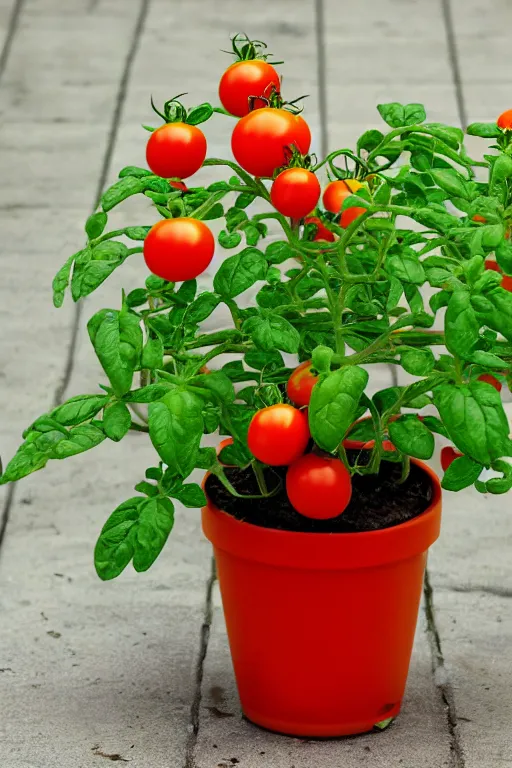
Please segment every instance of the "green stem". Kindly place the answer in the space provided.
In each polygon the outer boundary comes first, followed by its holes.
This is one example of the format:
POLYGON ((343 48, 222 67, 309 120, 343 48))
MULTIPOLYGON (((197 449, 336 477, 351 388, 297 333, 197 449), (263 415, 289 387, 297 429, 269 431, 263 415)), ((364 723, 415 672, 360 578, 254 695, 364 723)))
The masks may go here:
POLYGON ((134 422, 132 422, 130 426, 130 430, 148 433, 150 429, 146 426, 140 425, 134 422))
POLYGON ((194 367, 191 372, 191 375, 195 375, 205 365, 212 359, 220 355, 228 353, 236 353, 234 352, 242 353, 246 352, 252 345, 249 343, 245 343, 237 345, 228 341, 221 344, 217 347, 211 350, 202 357, 194 367))
POLYGON ((402 469, 401 476, 398 482, 399 485, 404 483, 407 479, 409 475, 410 471, 410 467, 411 463, 409 455, 404 455, 402 459, 402 469))
POLYGON ((261 494, 265 497, 269 496, 268 490, 265 479, 263 469, 257 460, 251 461, 251 463, 258 485, 261 494))

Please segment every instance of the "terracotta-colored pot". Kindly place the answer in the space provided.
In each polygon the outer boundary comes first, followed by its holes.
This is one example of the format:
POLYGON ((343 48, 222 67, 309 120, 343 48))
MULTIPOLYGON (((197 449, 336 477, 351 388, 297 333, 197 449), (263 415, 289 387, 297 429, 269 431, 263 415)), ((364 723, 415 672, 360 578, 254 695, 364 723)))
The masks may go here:
POLYGON ((441 491, 438 479, 428 465, 415 461, 427 473, 433 484, 433 499, 427 510, 408 522, 378 531, 345 534, 303 533, 264 528, 238 520, 209 503, 202 511, 203 532, 213 544, 235 674, 244 714, 253 722, 268 729, 292 735, 324 737, 354 734, 369 731, 378 723, 398 714, 405 688, 418 613, 428 548, 439 536, 441 512, 441 491))

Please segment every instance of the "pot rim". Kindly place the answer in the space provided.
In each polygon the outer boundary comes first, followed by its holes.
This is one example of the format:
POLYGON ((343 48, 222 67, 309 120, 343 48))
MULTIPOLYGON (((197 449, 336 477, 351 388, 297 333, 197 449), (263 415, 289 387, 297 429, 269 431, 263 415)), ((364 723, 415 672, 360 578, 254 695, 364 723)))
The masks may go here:
MULTIPOLYGON (((296 532, 262 527, 239 520, 215 506, 208 497, 208 504, 202 509, 202 524, 204 533, 216 549, 222 550, 242 559, 279 567, 324 570, 346 570, 380 566, 411 558, 424 553, 439 536, 441 517, 441 488, 439 480, 433 469, 420 460, 412 459, 431 479, 433 490, 433 497, 427 509, 412 519, 394 526, 374 531, 343 533, 296 532)), ((209 473, 206 473, 203 483, 204 490, 209 473)))

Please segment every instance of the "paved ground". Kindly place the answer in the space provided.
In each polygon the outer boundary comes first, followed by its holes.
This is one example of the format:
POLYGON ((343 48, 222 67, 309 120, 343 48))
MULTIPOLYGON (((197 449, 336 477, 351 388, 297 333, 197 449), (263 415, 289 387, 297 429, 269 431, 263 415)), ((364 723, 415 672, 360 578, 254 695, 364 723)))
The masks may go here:
MULTIPOLYGON (((100 584, 91 567, 93 538, 109 511, 129 494, 152 452, 136 435, 115 449, 111 444, 47 470, 0 494, 3 507, 0 567, 0 766, 7 768, 92 768, 113 761, 128 760, 137 768, 211 768, 239 765, 244 768, 292 768, 372 766, 380 768, 491 768, 512 765, 512 589, 510 500, 464 493, 446 498, 443 536, 431 555, 427 607, 419 626, 406 703, 398 723, 381 735, 343 741, 313 742, 268 735, 240 718, 208 545, 202 540, 196 511, 181 510, 168 548, 153 569, 143 577, 127 572, 116 583, 100 584)), ((55 270, 80 245, 82 221, 119 167, 143 161, 144 135, 138 124, 149 119, 148 98, 151 91, 159 102, 187 88, 194 102, 214 98, 213 85, 227 58, 220 53, 228 34, 241 29, 266 40, 287 63, 286 84, 290 92, 311 94, 307 108, 317 151, 346 145, 378 119, 374 106, 378 101, 425 101, 433 120, 460 122, 490 118, 511 105, 510 33, 512 9, 508 0, 362 0, 357 5, 323 0, 0 0, 0 161, 3 183, 0 189, 1 272, 0 293, 0 451, 9 457, 25 425, 56 401, 96 386, 99 372, 84 332, 84 320, 99 306, 118 305, 121 283, 115 276, 80 311, 67 302, 61 311, 52 310, 49 286, 55 270)), ((222 120, 208 128, 212 155, 226 149, 222 120)), ((122 283, 128 288, 141 278, 140 263, 126 268, 122 283)), ((121 220, 147 224, 143 210, 128 207, 121 220)))

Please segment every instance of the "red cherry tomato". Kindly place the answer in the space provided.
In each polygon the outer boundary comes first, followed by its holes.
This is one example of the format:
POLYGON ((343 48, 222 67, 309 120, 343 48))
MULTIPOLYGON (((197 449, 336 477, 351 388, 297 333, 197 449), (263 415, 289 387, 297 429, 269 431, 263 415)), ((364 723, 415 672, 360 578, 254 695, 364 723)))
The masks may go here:
POLYGON ((302 154, 307 154, 310 148, 311 138, 310 130, 304 119, 299 115, 295 115, 284 109, 266 107, 251 112, 239 120, 234 129, 231 142, 232 150, 236 161, 248 172, 258 177, 272 177, 275 170, 286 163, 287 159, 286 148, 295 147, 302 154))
POLYGON ((309 518, 322 519, 329 519, 339 515, 346 509, 351 497, 352 487, 350 474, 340 460, 332 458, 325 458, 309 453, 297 459, 288 469, 286 479, 286 490, 290 502, 297 512, 309 518))
POLYGON ((305 218, 304 224, 316 224, 317 230, 313 238, 314 241, 319 241, 323 240, 329 242, 335 242, 335 237, 334 233, 327 229, 319 218, 314 216, 310 216, 305 218))
POLYGON ((311 373, 312 361, 305 361, 296 368, 290 376, 287 383, 287 394, 290 400, 297 406, 308 406, 310 401, 312 390, 319 378, 311 373))
POLYGON ((442 448, 440 458, 442 468, 445 472, 451 464, 455 459, 461 457, 463 454, 457 451, 451 446, 447 446, 442 448))
POLYGON ((366 209, 362 207, 352 207, 344 210, 341 215, 340 220, 340 225, 343 229, 349 227, 351 223, 364 213, 365 213, 366 209))
POLYGON ((472 221, 485 224, 487 221, 484 217, 478 214, 476 214, 472 217, 472 221))
POLYGON ((307 412, 299 410, 290 405, 279 403, 259 410, 252 419, 248 431, 248 447, 252 454, 263 463, 277 466, 289 464, 304 453, 310 436, 307 412))
MULTIPOLYGON (((488 258, 485 262, 485 269, 495 271, 501 274, 501 269, 495 261, 488 258)), ((501 283, 501 287, 508 291, 512 292, 512 277, 503 275, 501 283)))
POLYGON ((329 211, 336 214, 340 212, 344 200, 349 196, 353 194, 362 187, 361 183, 353 179, 347 179, 345 180, 337 180, 329 183, 324 191, 322 199, 324 207, 329 211))
POLYGON ((478 377, 478 381, 482 381, 488 383, 496 389, 496 391, 501 392, 502 388, 502 383, 491 374, 483 374, 478 377))
POLYGON ((208 227, 202 221, 190 218, 164 219, 155 224, 149 232, 144 242, 144 258, 149 270, 154 274, 166 280, 173 282, 185 281, 196 277, 206 269, 214 255, 215 243, 213 235, 208 227))
POLYGON ((156 129, 149 138, 146 149, 146 159, 149 167, 154 174, 166 178, 175 177, 181 179, 186 178, 197 172, 205 160, 207 149, 206 139, 202 131, 196 126, 180 122, 166 124, 156 129))
POLYGON ((512 130, 512 109, 509 109, 501 114, 497 121, 497 126, 503 130, 512 130))
POLYGON ((279 174, 272 185, 270 195, 272 203, 278 212, 285 216, 297 219, 302 219, 316 207, 320 196, 321 189, 320 184, 315 174, 304 168, 297 167, 286 169, 279 174))
POLYGON ((251 97, 268 97, 273 87, 278 93, 280 89, 280 80, 278 74, 272 65, 262 60, 255 59, 235 62, 224 72, 219 85, 219 95, 221 103, 226 110, 235 116, 242 117, 248 114, 252 110, 263 107, 266 103, 262 100, 253 101, 251 106, 251 97))

